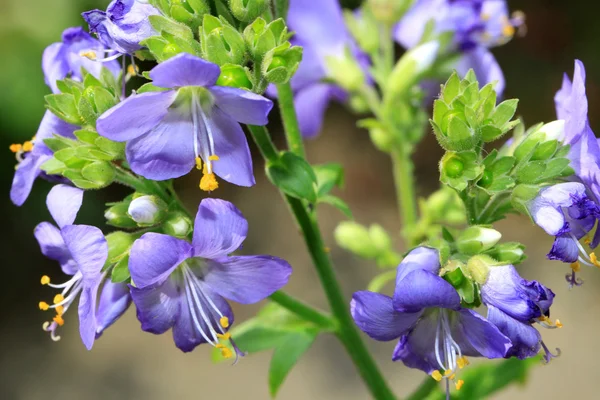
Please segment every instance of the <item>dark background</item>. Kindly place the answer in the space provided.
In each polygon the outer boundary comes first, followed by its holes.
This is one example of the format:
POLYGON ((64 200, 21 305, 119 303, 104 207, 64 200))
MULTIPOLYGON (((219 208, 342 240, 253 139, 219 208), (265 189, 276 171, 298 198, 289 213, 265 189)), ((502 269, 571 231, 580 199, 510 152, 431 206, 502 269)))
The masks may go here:
MULTIPOLYGON (((210 364, 210 347, 202 346, 185 356, 174 347, 169 333, 158 337, 142 332, 132 310, 87 352, 78 337, 77 318, 73 310, 65 316, 66 324, 61 330, 62 341, 54 344, 40 328, 47 316, 37 309, 38 300, 47 300, 52 294, 38 284, 41 274, 59 278, 57 265, 44 259, 31 232, 36 224, 49 218, 44 202, 50 184, 38 181, 27 203, 20 209, 11 204, 8 197, 15 161, 7 146, 33 137, 44 111, 43 96, 48 93, 40 67, 42 50, 49 44, 59 40, 64 27, 82 24, 78 13, 96 7, 105 8, 108 1, 37 0, 0 0, 0 138, 5 157, 0 158, 0 179, 5 195, 1 197, 3 230, 1 243, 2 269, 0 335, 0 398, 5 400, 54 398, 69 399, 202 399, 206 397, 268 399, 267 383, 268 352, 247 358, 234 367, 210 364)), ((506 97, 520 98, 519 112, 528 124, 554 120, 553 94, 560 86, 562 72, 572 73, 574 57, 585 62, 591 126, 598 127, 598 81, 600 77, 598 3, 588 1, 532 0, 510 2, 512 10, 521 9, 527 14, 528 34, 494 51, 507 77, 506 97)), ((595 333, 600 326, 598 322, 600 271, 583 270, 584 287, 569 291, 563 278, 567 268, 544 259, 551 240, 524 218, 512 218, 499 224, 506 240, 520 240, 527 245, 530 258, 520 270, 524 276, 542 281, 557 293, 553 314, 566 325, 562 330, 541 332, 550 347, 561 347, 564 355, 547 366, 536 367, 527 386, 509 389, 494 398, 528 398, 532 396, 589 398, 595 393, 597 370, 595 358, 600 349, 595 333)), ((340 195, 349 203, 359 223, 380 223, 394 233, 401 229, 396 212, 389 160, 370 145, 367 133, 356 128, 354 117, 339 105, 330 109, 323 134, 306 146, 311 162, 339 161, 346 167, 347 185, 340 195)), ((233 201, 249 219, 250 229, 245 251, 277 255, 288 259, 296 269, 288 290, 319 306, 326 306, 302 243, 280 198, 262 174, 262 161, 256 158, 257 185, 252 190, 224 185, 215 195, 233 201)), ((321 337, 292 373, 280 393, 280 399, 366 399, 367 393, 339 344, 331 337, 321 337)), ((335 246, 330 233, 343 217, 333 209, 324 208, 320 213, 327 241, 348 296, 363 287, 377 271, 372 264, 360 261, 335 246)), ((421 381, 423 375, 390 361, 393 344, 368 342, 398 395, 405 395, 421 381)), ((427 195, 437 187, 437 162, 442 153, 431 134, 421 145, 415 157, 419 195, 427 195)), ((127 191, 120 187, 98 192, 87 192, 79 223, 102 224, 103 203, 121 198, 127 191)), ((194 209, 204 194, 197 189, 198 176, 193 174, 176 182, 188 207, 194 209)), ((257 307, 235 307, 239 321, 251 316, 257 307)), ((280 127, 273 126, 274 135, 280 135, 280 127)))

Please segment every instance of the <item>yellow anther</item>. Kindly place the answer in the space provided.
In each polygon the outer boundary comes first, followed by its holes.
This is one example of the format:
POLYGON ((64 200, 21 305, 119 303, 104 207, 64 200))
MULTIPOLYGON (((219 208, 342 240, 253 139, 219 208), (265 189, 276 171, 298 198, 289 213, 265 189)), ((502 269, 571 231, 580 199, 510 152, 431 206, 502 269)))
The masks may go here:
POLYGON ((89 50, 91 51, 84 51, 80 52, 80 56, 85 57, 93 61, 95 61, 97 58, 96 52, 89 50))
POLYGON ((232 351, 228 348, 221 348, 221 355, 225 358, 232 358, 233 356, 233 355, 232 351))
POLYGON ((227 333, 221 334, 217 333, 217 337, 222 340, 227 340, 231 338, 231 335, 228 331, 227 333))
POLYGON ((64 320, 61 315, 56 315, 53 319, 53 321, 57 323, 59 326, 63 326, 64 324, 64 320))
POLYGON ((53 300, 54 304, 57 304, 63 301, 64 300, 64 296, 60 294, 59 294, 55 295, 55 296, 53 300))
POLYGON ((579 261, 577 261, 575 262, 570 264, 570 268, 575 272, 579 272, 581 268, 579 261))
POLYGON ((31 141, 25 141, 22 147, 23 151, 27 152, 32 151, 33 147, 33 142, 31 141))
POLYGON ((556 320, 554 324, 558 327, 556 328, 562 328, 563 326, 563 324, 559 321, 561 320, 557 319, 556 320))
POLYGON ((484 21, 488 21, 491 17, 491 15, 487 13, 483 13, 483 11, 480 15, 481 20, 484 21))
POLYGON ((214 346, 218 349, 222 349, 227 347, 226 346, 220 343, 218 343, 214 346))
POLYGON ((597 267, 600 267, 600 263, 598 261, 597 257, 594 252, 591 252, 589 256, 590 259, 592 263, 593 264, 597 267))
POLYGON ((507 24, 503 26, 502 31, 503 36, 508 37, 513 37, 515 32, 515 28, 510 24, 507 24))
POLYGON ((458 380, 455 384, 456 390, 460 390, 464 383, 464 381, 462 380, 458 380))
POLYGON ((589 237, 585 237, 584 242, 587 246, 588 245, 591 243, 591 239, 589 237))
POLYGON ((202 159, 200 157, 196 157, 195 159, 196 167, 198 170, 202 170, 202 159))
POLYGON ((133 76, 137 75, 138 71, 138 68, 132 64, 130 64, 127 68, 127 74, 131 76, 133 76))
POLYGON ((10 151, 14 153, 17 153, 21 151, 23 146, 20 144, 11 144, 9 147, 10 151))
POLYGON ((41 277, 41 283, 42 285, 46 285, 50 283, 50 278, 46 275, 45 275, 41 277))
POLYGON ((442 380, 442 374, 438 371, 440 370, 435 370, 431 373, 431 377, 435 380, 439 382, 442 380))
POLYGON ((41 310, 45 311, 49 309, 49 305, 45 302, 39 302, 39 306, 40 310, 41 310))
POLYGON ((444 371, 444 376, 446 377, 450 376, 453 372, 453 371, 449 369, 444 371))
POLYGON ((458 367, 461 369, 470 364, 469 360, 464 356, 461 357, 456 360, 458 367))
POLYGON ((57 306, 56 305, 55 310, 58 315, 63 315, 64 313, 64 307, 62 306, 57 306))
POLYGON ((220 318, 220 325, 224 328, 228 328, 230 324, 229 319, 227 316, 224 316, 220 318))
POLYGON ((206 191, 213 191, 217 189, 218 187, 218 183, 214 174, 212 173, 206 173, 201 179, 200 184, 199 186, 201 190, 206 191))
POLYGON ((220 158, 216 155, 210 155, 209 158, 210 161, 218 161, 219 159, 220 158))

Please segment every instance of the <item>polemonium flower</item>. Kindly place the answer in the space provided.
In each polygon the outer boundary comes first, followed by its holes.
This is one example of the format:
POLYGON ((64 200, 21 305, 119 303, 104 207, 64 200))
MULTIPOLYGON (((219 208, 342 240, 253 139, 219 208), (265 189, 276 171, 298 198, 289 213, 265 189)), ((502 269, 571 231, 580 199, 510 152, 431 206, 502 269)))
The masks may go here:
POLYGON ((200 205, 196 217, 192 243, 163 234, 147 233, 135 242, 130 251, 129 266, 133 283, 131 293, 143 331, 161 334, 172 328, 175 345, 184 352, 192 351, 200 343, 208 343, 220 349, 225 357, 232 357, 233 353, 222 341, 231 341, 236 353, 240 354, 227 331, 233 323, 233 313, 226 299, 245 304, 255 303, 267 297, 287 283, 292 269, 286 261, 272 256, 228 256, 241 246, 247 234, 247 222, 236 207, 228 202, 216 199, 204 199, 200 205))
POLYGON ((143 47, 139 43, 147 38, 158 34, 150 24, 148 17, 154 15, 161 15, 160 11, 150 4, 144 1, 138 0, 113 0, 109 5, 106 11, 102 11, 97 9, 82 13, 82 15, 85 21, 89 24, 90 32, 95 33, 103 44, 107 47, 121 54, 131 54, 143 47))
POLYGON ((57 80, 62 80, 68 77, 77 80, 82 80, 81 70, 83 69, 99 79, 102 68, 106 67, 117 77, 121 70, 119 63, 113 60, 104 62, 97 61, 97 55, 106 53, 107 49, 96 39, 92 37, 80 27, 73 27, 65 30, 62 35, 62 42, 54 43, 47 47, 43 53, 42 66, 46 83, 51 89, 54 94, 60 92, 56 84, 57 80))
MULTIPOLYGON (((443 378, 454 381, 457 370, 469 363, 465 356, 481 356, 489 358, 501 358, 506 356, 511 346, 511 341, 492 324, 471 309, 462 308, 459 294, 449 283, 439 276, 440 267, 439 254, 436 249, 419 247, 409 253, 398 267, 395 290, 392 298, 382 294, 365 291, 355 293, 351 305, 351 312, 358 327, 374 339, 382 341, 399 340, 392 357, 394 361, 400 360, 407 366, 420 369, 439 381, 443 378)), ((457 380, 456 387, 462 386, 462 380, 457 380)))
POLYGON ((495 88, 500 95, 503 91, 505 83, 501 68, 488 48, 507 43, 513 36, 516 28, 523 23, 523 17, 521 13, 516 13, 510 18, 505 0, 418 0, 396 26, 394 34, 396 40, 407 49, 415 47, 421 42, 426 26, 430 23, 434 23, 434 33, 438 34, 449 33, 453 35, 453 50, 460 52, 461 56, 454 67, 460 75, 466 74, 469 69, 473 69, 479 81, 483 85, 494 81, 498 82, 495 88))
POLYGON ((332 69, 332 65, 336 65, 336 60, 343 60, 347 58, 349 53, 360 60, 364 65, 364 55, 360 52, 345 25, 341 8, 337 0, 324 0, 320 1, 304 0, 291 0, 287 18, 287 24, 295 33, 290 42, 303 47, 303 58, 296 73, 290 82, 295 94, 294 99, 300 130, 304 137, 315 137, 321 130, 325 111, 330 101, 335 100, 343 102, 347 99, 347 92, 336 84, 331 83, 331 79, 347 71, 339 69, 332 69))
POLYGON ((73 133, 78 127, 65 122, 56 116, 50 111, 46 111, 35 136, 33 139, 22 144, 11 144, 10 149, 15 155, 18 163, 16 167, 10 193, 11 200, 15 205, 20 206, 25 202, 29 195, 36 179, 40 175, 48 179, 53 178, 43 173, 40 168, 46 161, 52 158, 53 152, 44 144, 43 140, 51 137, 55 134, 67 137, 74 137, 73 133))
POLYGON ((196 165, 200 170, 204 161, 203 177, 199 186, 204 190, 215 190, 218 186, 215 174, 227 181, 240 186, 251 186, 255 183, 247 140, 239 123, 258 125, 266 125, 273 102, 261 96, 238 88, 214 86, 221 71, 217 65, 186 53, 182 53, 156 66, 149 73, 154 85, 168 90, 133 95, 103 114, 97 121, 98 133, 117 142, 127 141, 126 152, 127 159, 133 171, 149 179, 164 180, 179 177, 188 173, 196 165))
POLYGON ((95 339, 125 311, 129 303, 122 290, 109 283, 105 284, 98 309, 96 305, 98 291, 104 277, 102 269, 108 256, 108 246, 105 237, 97 227, 73 224, 82 202, 83 190, 69 186, 58 184, 48 193, 47 206, 58 227, 48 222, 42 222, 36 228, 34 233, 44 255, 59 262, 63 272, 72 277, 62 284, 53 284, 46 274, 41 279, 41 283, 61 291, 54 297, 52 305, 40 301, 39 306, 41 310, 53 309, 56 313, 51 322, 46 322, 42 328, 49 332, 53 340, 59 340, 60 336, 56 335, 56 329, 64 324, 64 315, 79 297, 78 309, 81 339, 88 350, 92 348, 95 339))
POLYGON ((481 287, 480 292, 482 301, 488 308, 488 320, 499 328, 502 333, 509 337, 513 345, 505 357, 514 356, 523 359, 537 355, 542 346, 545 351, 545 359, 547 363, 554 356, 543 343, 540 333, 532 326, 533 322, 547 328, 558 328, 563 326, 559 320, 551 321, 549 317, 552 303, 555 295, 552 291, 536 281, 528 281, 522 278, 511 264, 502 266, 490 267, 486 282, 481 287))

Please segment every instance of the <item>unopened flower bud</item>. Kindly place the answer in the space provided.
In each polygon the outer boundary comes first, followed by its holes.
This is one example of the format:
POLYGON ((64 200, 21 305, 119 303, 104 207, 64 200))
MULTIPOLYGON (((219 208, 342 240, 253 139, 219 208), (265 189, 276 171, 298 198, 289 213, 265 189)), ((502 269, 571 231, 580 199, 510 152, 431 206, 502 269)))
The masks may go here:
POLYGON ((369 133, 371 140, 377 149, 383 152, 389 152, 392 148, 394 141, 393 137, 387 131, 379 127, 375 127, 371 129, 370 128, 369 133))
POLYGON ((346 221, 339 224, 334 233, 335 239, 339 246, 361 257, 369 259, 376 257, 381 251, 373 244, 372 239, 367 228, 357 223, 349 221, 346 221))
POLYGON ((431 41, 420 45, 406 52, 397 63, 389 77, 387 94, 392 102, 397 97, 403 94, 415 84, 421 74, 430 69, 437 57, 440 45, 437 41, 431 41))
POLYGON ((106 235, 106 239, 108 244, 108 260, 112 262, 121 257, 124 253, 128 252, 136 238, 135 235, 125 232, 121 231, 117 231, 106 235))
POLYGON ((481 285, 485 283, 489 275, 490 268, 499 264, 494 260, 488 256, 482 255, 477 255, 469 259, 467 263, 466 270, 470 276, 470 278, 481 285))
POLYGON ((167 207, 167 204, 156 196, 145 195, 136 198, 131 202, 128 209, 128 213, 133 220, 140 225, 145 226, 154 225, 160 222, 164 218, 167 207))
POLYGON ((241 21, 246 22, 250 22, 254 20, 262 14, 267 8, 271 0, 229 0, 229 6, 232 13, 235 18, 241 21))
POLYGON ((244 67, 238 65, 228 64, 221 67, 221 73, 217 81, 216 85, 221 86, 226 86, 238 88, 252 89, 252 84, 244 67))
POLYGON ((351 53, 349 49, 346 49, 343 54, 335 56, 326 57, 326 65, 332 79, 340 86, 346 90, 352 92, 356 92, 361 88, 365 81, 365 75, 361 67, 351 53))
POLYGON ((463 231, 456 241, 456 244, 459 251, 464 254, 477 254, 485 251, 493 247, 501 238, 501 233, 493 229, 479 226, 471 226, 463 231))
POLYGON ((125 201, 113 205, 106 210, 104 215, 107 221, 107 224, 120 228, 133 228, 137 227, 137 223, 131 219, 132 218, 128 215, 129 201, 125 201))
POLYGON ((499 262, 515 265, 520 263, 525 260, 526 256, 524 250, 525 247, 521 244, 516 242, 509 242, 496 245, 488 254, 499 262))
POLYGON ((164 233, 171 236, 181 238, 186 238, 193 228, 192 221, 184 214, 180 212, 176 212, 169 215, 167 219, 162 224, 164 233))
POLYGON ((557 120, 543 125, 538 129, 534 131, 524 138, 520 144, 516 148, 514 152, 515 158, 519 161, 531 153, 537 145, 535 152, 531 159, 538 160, 546 159, 552 156, 556 150, 556 145, 552 146, 549 142, 556 141, 560 141, 564 140, 564 134, 565 120, 557 120), (551 146, 544 146, 547 142, 551 146))

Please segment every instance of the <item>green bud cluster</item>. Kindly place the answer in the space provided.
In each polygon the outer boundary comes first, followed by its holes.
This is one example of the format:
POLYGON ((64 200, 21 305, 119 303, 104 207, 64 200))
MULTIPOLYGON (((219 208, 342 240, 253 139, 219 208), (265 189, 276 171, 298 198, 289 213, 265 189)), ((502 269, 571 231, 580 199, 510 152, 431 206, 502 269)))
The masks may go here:
POLYGON ((455 71, 442 87, 440 97, 434 101, 433 117, 430 121, 437 139, 442 147, 449 151, 458 151, 473 150, 485 142, 491 142, 499 138, 517 125, 519 121, 511 121, 515 113, 518 101, 514 99, 504 101, 496 106, 496 93, 494 89, 495 84, 491 83, 480 89, 474 73, 471 69, 461 81, 455 71))
POLYGON ((210 13, 210 7, 207 0, 150 0, 150 3, 162 11, 165 16, 169 17, 178 22, 188 25, 195 31, 201 24, 202 18, 205 14, 210 13))
POLYGON ((483 167, 476 152, 472 151, 461 151, 459 152, 449 151, 445 154, 440 162, 440 176, 441 182, 459 191, 465 190, 470 182, 480 178, 483 172, 483 167))
POLYGON ((270 4, 270 0, 228 0, 231 12, 236 19, 243 22, 250 22, 254 20, 263 14, 267 9, 270 4))
POLYGON ((375 260, 380 268, 389 267, 396 267, 402 258, 392 250, 392 245, 391 238, 381 226, 376 224, 372 225, 368 228, 355 222, 349 221, 344 221, 338 225, 334 233, 336 241, 339 246, 355 254, 360 257, 367 259, 375 260))

